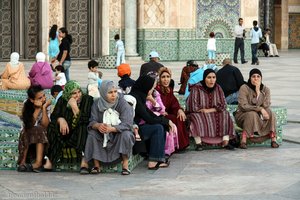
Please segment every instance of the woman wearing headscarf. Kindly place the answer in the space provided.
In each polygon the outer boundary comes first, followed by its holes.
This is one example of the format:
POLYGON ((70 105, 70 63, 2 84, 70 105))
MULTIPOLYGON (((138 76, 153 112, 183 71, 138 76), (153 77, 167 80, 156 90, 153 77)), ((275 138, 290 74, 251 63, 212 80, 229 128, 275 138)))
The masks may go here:
POLYGON ((29 78, 31 82, 31 85, 39 85, 44 89, 51 89, 51 88, 53 85, 53 80, 52 71, 51 67, 49 63, 45 61, 46 59, 46 57, 44 53, 42 52, 38 52, 36 56, 36 62, 32 67, 29 73, 29 78))
POLYGON ((88 162, 93 159, 94 163, 94 166, 90 172, 93 173, 100 173, 100 164, 108 164, 115 163, 122 160, 122 175, 129 175, 130 173, 128 166, 128 159, 132 153, 132 148, 134 144, 134 135, 131 130, 133 125, 133 109, 124 98, 122 94, 118 94, 117 89, 117 85, 112 81, 104 80, 101 85, 99 90, 100 94, 100 98, 97 99, 92 106, 90 122, 88 126, 88 136, 86 144, 84 157, 82 161, 80 173, 82 174, 89 173, 88 168, 88 162))
POLYGON ((159 71, 159 80, 156 89, 160 94, 161 99, 165 107, 166 115, 167 113, 166 117, 170 120, 176 125, 178 132, 179 149, 177 150, 182 150, 186 148, 189 144, 189 137, 185 124, 186 116, 184 112, 183 108, 181 108, 179 103, 177 99, 174 95, 172 88, 168 85, 170 85, 171 77, 171 72, 168 68, 164 67, 161 67, 159 71))
POLYGON ((153 90, 156 86, 156 80, 148 75, 141 75, 136 81, 131 90, 130 95, 136 98, 137 105, 136 103, 134 122, 139 126, 139 133, 143 141, 149 141, 149 156, 148 169, 153 170, 160 168, 169 166, 169 162, 165 158, 165 151, 164 151, 166 136, 166 130, 174 131, 175 124, 170 120, 162 116, 158 116, 148 109, 146 105, 146 99, 148 94, 152 94, 153 90), (144 122, 141 126, 140 122, 143 120, 144 122))
POLYGON ((1 74, 0 89, 5 90, 11 89, 22 90, 28 89, 30 86, 30 82, 29 78, 26 75, 23 63, 19 62, 19 55, 17 52, 13 52, 10 57, 10 62, 7 63, 4 72, 1 74))
POLYGON ((187 100, 187 115, 190 122, 190 135, 195 138, 196 146, 196 150, 203 150, 202 142, 209 144, 215 144, 213 145, 221 144, 223 148, 230 150, 234 149, 229 143, 229 139, 234 136, 233 123, 230 117, 229 113, 226 109, 226 103, 224 94, 220 86, 216 82, 216 75, 215 71, 211 69, 204 70, 203 80, 198 83, 191 86, 190 89, 190 94, 187 100))
MULTIPOLYGON (((83 94, 80 86, 78 82, 74 81, 69 81, 65 86, 62 96, 59 99, 51 115, 51 121, 48 127, 48 131, 49 149, 47 156, 48 158, 46 163, 44 166, 45 169, 50 169, 62 158, 63 150, 64 148, 68 152, 72 152, 72 149, 75 149, 76 153, 76 158, 80 162, 82 153, 84 149, 86 142, 87 134, 87 124, 88 126, 91 111, 91 107, 93 103, 93 97, 86 94, 83 94)), ((72 159, 72 155, 67 154, 71 158, 67 161, 68 163, 72 159)))
POLYGON ((270 93, 270 89, 263 84, 262 83, 262 72, 258 69, 255 68, 250 71, 249 76, 248 82, 242 86, 239 91, 238 108, 235 117, 238 126, 243 129, 242 135, 242 139, 241 143, 240 148, 244 149, 248 148, 246 144, 248 138, 254 142, 261 142, 266 139, 271 138, 271 148, 278 148, 279 146, 276 142, 276 128, 275 130, 276 123, 275 114, 271 111, 270 107, 271 103, 270 93))

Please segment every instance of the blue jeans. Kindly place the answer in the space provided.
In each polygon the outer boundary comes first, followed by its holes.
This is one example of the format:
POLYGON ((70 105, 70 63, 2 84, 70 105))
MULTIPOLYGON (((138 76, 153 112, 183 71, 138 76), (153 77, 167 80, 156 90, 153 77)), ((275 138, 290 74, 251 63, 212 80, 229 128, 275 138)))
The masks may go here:
POLYGON ((258 62, 257 53, 258 44, 257 43, 255 44, 251 44, 251 48, 252 58, 252 63, 250 64, 256 64, 258 62))
POLYGON ((208 50, 208 59, 213 60, 215 60, 216 56, 216 51, 212 50, 208 50))
POLYGON ((236 92, 229 95, 225 98, 228 105, 229 104, 238 104, 238 101, 239 91, 236 92))
POLYGON ((164 162, 165 160, 165 154, 164 149, 165 145, 166 135, 164 128, 161 124, 146 124, 139 127, 139 134, 140 134, 143 141, 150 140, 149 159, 149 161, 160 161, 164 162))
POLYGON ((64 67, 65 71, 65 73, 64 71, 66 78, 67 83, 70 79, 69 69, 71 65, 71 61, 65 60, 62 65, 64 67))

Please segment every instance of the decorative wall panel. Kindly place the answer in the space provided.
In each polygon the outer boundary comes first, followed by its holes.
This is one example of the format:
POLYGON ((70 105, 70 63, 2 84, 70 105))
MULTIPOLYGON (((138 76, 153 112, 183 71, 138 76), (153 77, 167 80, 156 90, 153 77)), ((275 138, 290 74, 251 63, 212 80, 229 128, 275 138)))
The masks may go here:
POLYGON ((39 50, 39 5, 39 1, 31 0, 25 0, 25 10, 24 14, 25 18, 25 42, 24 40, 25 46, 25 50, 24 48, 25 54, 25 58, 35 58, 36 54, 39 50))
POLYGON ((289 39, 289 44, 288 48, 294 49, 296 48, 300 48, 300 15, 299 13, 295 14, 289 14, 289 34, 288 41, 289 39))
POLYGON ((145 0, 144 3, 144 24, 146 25, 160 27, 164 25, 165 25, 165 0, 145 0))
POLYGON ((9 59, 12 51, 12 1, 10 0, 1 0, 0 3, 0 59, 9 59))
POLYGON ((70 54, 72 58, 89 58, 90 56, 90 45, 89 47, 90 41, 90 21, 89 2, 91 1, 71 0, 66 0, 65 6, 66 10, 66 18, 65 16, 66 22, 66 27, 69 32, 69 34, 71 34, 73 38, 73 42, 71 46, 71 50, 70 54))
POLYGON ((120 27, 121 27, 121 1, 119 0, 110 0, 110 5, 109 16, 110 14, 109 23, 110 27, 115 27, 113 28, 120 27))
MULTIPOLYGON (((207 56, 207 46, 207 38, 195 38, 196 32, 195 30, 189 29, 142 29, 138 31, 138 47, 137 49, 140 56, 146 61, 148 60, 148 56, 151 50, 156 50, 160 54, 161 60, 166 61, 170 61, 181 60, 186 61, 191 59, 198 60, 205 60, 207 56)), ((217 53, 229 53, 233 58, 234 44, 234 38, 217 38, 216 44, 217 48, 217 53)), ((250 40, 246 38, 245 43, 245 59, 251 59, 251 53, 250 40)))
POLYGON ((49 25, 52 26, 54 24, 58 25, 58 27, 61 27, 63 24, 62 18, 61 13, 62 15, 62 9, 61 0, 53 0, 49 1, 49 25))
POLYGON ((197 0, 197 38, 208 38, 209 32, 215 32, 216 38, 233 38, 233 31, 234 27, 238 20, 240 13, 240 0, 197 0))

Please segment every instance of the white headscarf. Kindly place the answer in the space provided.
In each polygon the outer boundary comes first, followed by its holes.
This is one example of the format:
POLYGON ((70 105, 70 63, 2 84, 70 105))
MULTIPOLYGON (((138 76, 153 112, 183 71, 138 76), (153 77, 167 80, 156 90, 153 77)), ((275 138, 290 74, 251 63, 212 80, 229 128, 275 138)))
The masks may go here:
POLYGON ((10 64, 13 66, 15 66, 19 64, 19 53, 15 52, 13 52, 10 56, 10 64))
POLYGON ((46 57, 44 53, 42 52, 38 52, 36 55, 36 61, 39 62, 45 62, 46 57))

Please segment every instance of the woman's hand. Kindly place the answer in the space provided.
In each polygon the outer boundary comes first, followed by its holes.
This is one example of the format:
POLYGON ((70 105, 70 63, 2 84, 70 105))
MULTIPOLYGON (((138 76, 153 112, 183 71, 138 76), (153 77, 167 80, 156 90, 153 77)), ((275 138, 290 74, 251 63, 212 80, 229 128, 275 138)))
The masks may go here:
POLYGON ((69 127, 67 122, 64 118, 60 117, 60 119, 59 117, 57 121, 58 123, 60 128, 60 132, 62 135, 66 135, 69 134, 69 127))
POLYGON ((36 108, 42 108, 43 104, 42 100, 40 99, 36 100, 35 99, 33 103, 36 108))
POLYGON ((52 102, 51 101, 50 99, 48 100, 43 104, 43 108, 46 109, 50 106, 52 102))
POLYGON ((116 132, 117 132, 117 129, 116 128, 104 123, 98 123, 97 126, 97 128, 96 128, 100 133, 105 134, 116 132))
POLYGON ((169 122, 169 130, 170 132, 174 132, 176 130, 176 126, 170 119, 169 122))
POLYGON ((79 107, 77 105, 77 101, 73 98, 71 97, 68 102, 68 103, 71 107, 72 108, 79 107))
POLYGON ((270 117, 267 111, 266 111, 264 108, 260 111, 262 115, 264 120, 269 120, 270 117))
POLYGON ((146 100, 150 101, 153 106, 157 105, 156 104, 156 100, 154 99, 152 95, 148 95, 146 99, 146 100))
POLYGON ((183 110, 181 109, 179 109, 177 113, 177 119, 178 117, 180 121, 185 121, 186 120, 186 116, 183 110))

